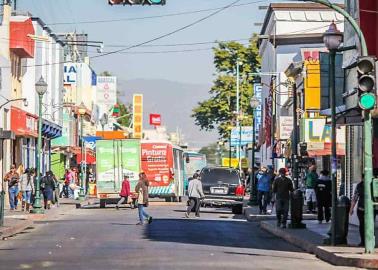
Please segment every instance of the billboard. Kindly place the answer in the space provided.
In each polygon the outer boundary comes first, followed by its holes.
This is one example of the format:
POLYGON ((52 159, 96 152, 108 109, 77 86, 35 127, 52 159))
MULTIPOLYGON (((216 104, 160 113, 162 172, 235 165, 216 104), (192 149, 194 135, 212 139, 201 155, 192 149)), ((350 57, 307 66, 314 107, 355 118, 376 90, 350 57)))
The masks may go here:
POLYGON ((150 125, 156 126, 160 126, 161 124, 161 115, 159 114, 150 114, 150 125))
POLYGON ((96 104, 102 109, 100 113, 105 113, 107 112, 116 104, 117 100, 117 78, 114 76, 97 76, 97 83, 96 104))
POLYGON ((143 124, 143 95, 141 94, 134 94, 133 97, 133 138, 142 138, 143 124))
POLYGON ((169 186, 170 182, 173 177, 173 151, 171 143, 141 143, 141 165, 142 169, 146 174, 151 186, 169 186))
POLYGON ((240 128, 234 127, 231 132, 231 146, 238 146, 240 142, 240 145, 247 145, 247 144, 252 142, 253 134, 253 132, 252 127, 242 127, 240 128))

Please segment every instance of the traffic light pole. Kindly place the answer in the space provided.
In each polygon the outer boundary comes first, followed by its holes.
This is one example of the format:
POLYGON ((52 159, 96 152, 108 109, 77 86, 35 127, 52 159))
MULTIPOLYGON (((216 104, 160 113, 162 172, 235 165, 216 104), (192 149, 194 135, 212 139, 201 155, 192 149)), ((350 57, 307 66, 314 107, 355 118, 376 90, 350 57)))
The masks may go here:
POLYGON ((299 189, 298 174, 298 137, 297 116, 297 87, 295 81, 292 85, 293 97, 293 132, 292 153, 292 164, 293 172, 292 172, 294 184, 295 184, 295 189, 299 189))

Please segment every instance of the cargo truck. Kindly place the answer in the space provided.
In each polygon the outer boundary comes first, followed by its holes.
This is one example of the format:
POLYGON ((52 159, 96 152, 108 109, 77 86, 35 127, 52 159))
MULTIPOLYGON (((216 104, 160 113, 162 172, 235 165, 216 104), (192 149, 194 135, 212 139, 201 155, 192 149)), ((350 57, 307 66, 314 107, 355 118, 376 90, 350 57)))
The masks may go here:
POLYGON ((97 181, 97 196, 100 200, 100 208, 105 208, 106 204, 115 203, 120 199, 119 195, 122 185, 123 178, 125 175, 129 176, 131 189, 133 191, 138 181, 138 175, 140 171, 140 162, 141 158, 140 153, 141 146, 139 140, 125 139, 123 140, 98 140, 96 143, 96 153, 97 161, 96 159, 97 181))

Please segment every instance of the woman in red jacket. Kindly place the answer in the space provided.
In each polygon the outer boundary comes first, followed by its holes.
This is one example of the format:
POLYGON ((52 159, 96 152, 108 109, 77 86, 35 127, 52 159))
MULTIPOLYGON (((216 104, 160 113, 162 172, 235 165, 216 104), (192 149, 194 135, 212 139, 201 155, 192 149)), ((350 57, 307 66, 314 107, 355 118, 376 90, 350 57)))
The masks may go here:
POLYGON ((122 188, 120 194, 121 198, 118 202, 116 206, 117 211, 118 210, 122 203, 127 202, 127 200, 130 195, 130 187, 129 176, 125 175, 122 184, 122 188))

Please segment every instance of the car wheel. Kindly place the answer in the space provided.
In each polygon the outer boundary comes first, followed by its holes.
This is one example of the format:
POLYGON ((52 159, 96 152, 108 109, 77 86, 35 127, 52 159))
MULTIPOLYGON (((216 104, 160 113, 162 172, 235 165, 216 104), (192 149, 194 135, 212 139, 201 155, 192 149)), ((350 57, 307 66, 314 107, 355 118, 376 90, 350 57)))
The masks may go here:
POLYGON ((242 214, 243 212, 243 205, 241 204, 236 205, 232 206, 232 213, 235 214, 242 214))
POLYGON ((100 201, 100 208, 105 208, 106 206, 106 201, 102 199, 100 201))

